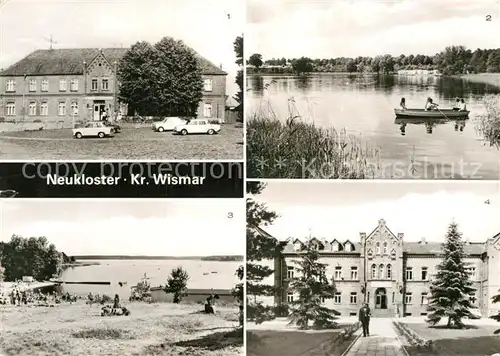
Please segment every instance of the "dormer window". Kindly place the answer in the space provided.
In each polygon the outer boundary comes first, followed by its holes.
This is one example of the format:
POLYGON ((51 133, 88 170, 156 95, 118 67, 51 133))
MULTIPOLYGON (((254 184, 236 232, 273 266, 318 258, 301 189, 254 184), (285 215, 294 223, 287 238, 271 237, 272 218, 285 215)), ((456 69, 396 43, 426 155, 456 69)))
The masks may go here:
POLYGON ((386 242, 384 242, 383 247, 383 254, 386 255, 388 254, 388 243, 386 242))
POLYGON ((349 251, 348 252, 352 251, 352 248, 350 243, 346 243, 345 246, 345 251, 349 251))
POLYGON ((297 241, 293 244, 294 248, 294 251, 300 251, 301 249, 301 243, 297 241))
POLYGON ((339 244, 338 242, 334 242, 332 245, 332 251, 337 252, 339 251, 339 244))
POLYGON ((379 255, 380 255, 381 250, 380 249, 380 244, 378 241, 376 244, 376 254, 379 255))

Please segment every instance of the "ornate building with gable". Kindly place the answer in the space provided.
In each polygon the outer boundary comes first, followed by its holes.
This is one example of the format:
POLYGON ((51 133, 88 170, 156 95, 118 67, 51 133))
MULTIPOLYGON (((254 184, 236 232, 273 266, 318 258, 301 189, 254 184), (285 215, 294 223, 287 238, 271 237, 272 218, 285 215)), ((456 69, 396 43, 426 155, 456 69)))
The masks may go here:
MULTIPOLYGON (((359 241, 334 239, 313 239, 320 254, 320 262, 327 265, 326 273, 329 278, 334 277, 337 290, 334 299, 324 300, 327 306, 340 312, 342 316, 355 316, 364 302, 368 302, 374 317, 420 316, 426 314, 430 283, 434 277, 442 255, 442 243, 429 242, 422 238, 419 242, 405 242, 403 233, 393 233, 386 224, 382 218, 371 233, 360 233, 359 241)), ((466 242, 465 247, 467 268, 476 292, 469 297, 473 305, 480 311, 482 316, 492 316, 500 310, 500 305, 493 304, 491 298, 500 292, 500 233, 482 242, 466 242)), ((300 239, 289 239, 283 243, 283 252, 273 261, 268 261, 268 266, 274 269, 274 274, 262 283, 284 287, 284 281, 295 276, 298 272, 294 263, 303 251, 304 245, 300 239)), ((282 294, 264 299, 264 303, 280 307, 298 297, 284 288, 282 294)), ((257 233, 270 237, 268 233, 258 227, 257 233)))

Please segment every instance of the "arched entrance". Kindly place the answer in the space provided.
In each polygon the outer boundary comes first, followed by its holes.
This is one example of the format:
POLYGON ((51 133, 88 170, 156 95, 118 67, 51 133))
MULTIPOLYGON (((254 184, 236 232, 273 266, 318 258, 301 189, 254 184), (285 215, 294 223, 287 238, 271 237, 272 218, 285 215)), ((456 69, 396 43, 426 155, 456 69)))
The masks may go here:
POLYGON ((377 288, 375 292, 375 308, 378 309, 387 309, 387 292, 385 288, 377 288))

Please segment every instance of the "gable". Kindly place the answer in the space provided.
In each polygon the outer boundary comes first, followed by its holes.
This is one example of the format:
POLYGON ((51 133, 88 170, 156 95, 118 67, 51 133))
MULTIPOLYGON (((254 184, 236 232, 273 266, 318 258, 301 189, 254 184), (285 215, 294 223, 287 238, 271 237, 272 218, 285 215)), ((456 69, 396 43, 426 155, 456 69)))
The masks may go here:
POLYGON ((105 57, 101 51, 87 67, 87 72, 89 76, 96 76, 100 77, 105 76, 110 76, 114 75, 115 70, 105 57))

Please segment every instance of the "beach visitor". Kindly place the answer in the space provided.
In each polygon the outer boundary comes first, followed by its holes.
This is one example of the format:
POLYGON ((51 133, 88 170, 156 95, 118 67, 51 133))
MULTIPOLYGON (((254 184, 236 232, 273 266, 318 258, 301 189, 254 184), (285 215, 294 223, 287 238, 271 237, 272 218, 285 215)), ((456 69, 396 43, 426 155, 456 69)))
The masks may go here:
POLYGON ((369 307, 367 303, 364 303, 363 307, 359 310, 359 321, 361 322, 363 330, 363 337, 370 336, 369 330, 369 326, 371 314, 369 307))
POLYGON ((405 99, 405 98, 403 98, 405 97, 401 98, 400 104, 400 108, 403 110, 404 110, 408 109, 406 108, 405 99))
POLYGON ((119 301, 119 296, 120 295, 116 294, 115 293, 114 302, 113 308, 115 309, 120 308, 119 301))
POLYGON ((432 98, 429 97, 425 106, 425 109, 426 111, 437 110, 437 107, 439 105, 434 103, 432 98))

